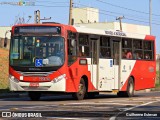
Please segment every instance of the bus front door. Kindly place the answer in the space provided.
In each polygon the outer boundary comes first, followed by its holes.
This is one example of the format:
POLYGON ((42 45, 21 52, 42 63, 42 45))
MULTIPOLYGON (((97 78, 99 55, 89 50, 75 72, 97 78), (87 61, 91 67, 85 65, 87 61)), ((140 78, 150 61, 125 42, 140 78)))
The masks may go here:
POLYGON ((120 47, 120 41, 113 41, 113 73, 114 71, 113 75, 114 73, 113 78, 114 78, 112 82, 112 90, 118 90, 119 88, 120 82, 119 84, 120 80, 120 74, 119 70, 120 64, 121 54, 120 50, 121 52, 120 47))

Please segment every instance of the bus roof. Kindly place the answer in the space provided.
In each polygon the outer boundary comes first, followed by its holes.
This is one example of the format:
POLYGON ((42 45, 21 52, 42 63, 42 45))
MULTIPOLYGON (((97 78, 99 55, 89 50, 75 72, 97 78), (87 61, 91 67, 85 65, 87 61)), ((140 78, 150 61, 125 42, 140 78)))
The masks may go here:
POLYGON ((73 26, 69 25, 62 24, 58 23, 43 23, 41 24, 22 24, 14 25, 12 28, 12 29, 16 27, 20 27, 31 26, 55 26, 64 28, 68 30, 70 30, 74 32, 77 32, 75 28, 73 26))
POLYGON ((155 40, 155 36, 142 34, 136 33, 132 33, 120 31, 107 30, 106 28, 106 30, 91 28, 89 28, 81 26, 73 26, 76 28, 77 32, 82 33, 93 34, 102 35, 113 36, 120 37, 129 38, 138 39, 142 39, 155 40))
POLYGON ((91 34, 104 35, 111 36, 122 37, 127 38, 140 39, 155 40, 155 36, 142 34, 136 33, 132 33, 120 31, 107 30, 107 29, 105 30, 92 28, 88 28, 83 26, 74 26, 68 25, 57 23, 44 23, 42 24, 21 24, 13 26, 14 29, 14 27, 23 26, 58 26, 66 28, 68 30, 70 30, 74 32, 82 33, 91 34))

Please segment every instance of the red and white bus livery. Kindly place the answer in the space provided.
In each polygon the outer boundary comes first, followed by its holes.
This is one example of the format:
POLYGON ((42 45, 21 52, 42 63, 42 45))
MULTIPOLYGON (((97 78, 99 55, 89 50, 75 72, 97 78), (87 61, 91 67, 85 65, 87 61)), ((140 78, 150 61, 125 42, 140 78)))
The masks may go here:
POLYGON ((44 23, 42 24, 32 24, 16 25, 12 27, 10 48, 9 71, 10 91, 28 91, 31 100, 39 100, 42 92, 55 92, 72 93, 74 98, 81 100, 86 96, 91 97, 100 92, 116 92, 118 96, 126 96, 130 97, 134 95, 134 90, 140 90, 155 87, 156 72, 155 49, 155 36, 147 35, 117 31, 94 29, 84 27, 72 26, 54 23, 44 23))

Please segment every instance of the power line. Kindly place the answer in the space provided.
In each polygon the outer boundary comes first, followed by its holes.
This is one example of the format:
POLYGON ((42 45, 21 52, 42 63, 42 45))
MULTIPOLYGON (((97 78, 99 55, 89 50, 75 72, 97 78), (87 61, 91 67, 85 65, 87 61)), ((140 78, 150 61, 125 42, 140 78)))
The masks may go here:
MULTIPOLYGON (((92 10, 88 10, 84 8, 78 8, 81 9, 94 12, 99 13, 101 14, 110 16, 116 18, 114 17, 118 17, 117 16, 105 13, 101 12, 97 12, 92 10)), ((148 25, 149 22, 141 20, 134 19, 126 17, 124 18, 131 21, 143 22, 141 23, 147 23, 148 25)), ((151 23, 155 25, 160 25, 160 24, 156 23, 151 23)))
POLYGON ((52 6, 48 5, 50 6, 46 5, 36 5, 34 6, 46 7, 70 7, 68 6, 52 6))
MULTIPOLYGON (((105 4, 109 4, 108 5, 120 8, 132 11, 145 14, 150 14, 147 12, 145 12, 132 9, 120 6, 109 3, 101 0, 95 0, 97 1, 105 4)), ((159 18, 160 15, 156 14, 151 14, 154 16, 158 16, 159 18)))
POLYGON ((37 1, 35 2, 42 3, 47 3, 60 4, 69 4, 69 2, 59 2, 47 1, 37 1))
POLYGON ((45 2, 56 3, 70 3, 68 1, 64 2, 53 2, 53 0, 51 1, 45 1, 41 0, 43 1, 37 0, 34 2, 43 2, 47 3, 45 2))
MULTIPOLYGON (((120 15, 122 15, 122 13, 110 11, 102 9, 98 9, 103 12, 115 14, 119 16, 120 15)), ((127 14, 123 14, 123 16, 128 16, 132 18, 144 19, 145 18, 143 18, 139 16, 131 15, 127 14)), ((80 5, 86 7, 90 7, 83 4, 77 3, 76 3, 74 4, 80 5)), ((159 20, 153 20, 151 21, 159 22, 159 20)), ((148 17, 147 20, 149 20, 148 17)), ((147 19, 145 19, 145 20, 146 20, 147 19)))

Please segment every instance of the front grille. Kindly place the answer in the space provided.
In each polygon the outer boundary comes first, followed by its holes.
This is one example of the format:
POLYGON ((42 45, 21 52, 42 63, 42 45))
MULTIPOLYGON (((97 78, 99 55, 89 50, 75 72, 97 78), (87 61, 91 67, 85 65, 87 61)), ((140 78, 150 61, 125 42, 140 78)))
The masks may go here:
POLYGON ((34 90, 32 91, 37 90, 35 91, 47 90, 51 87, 49 86, 45 86, 35 87, 31 87, 23 86, 22 88, 27 91, 34 90))
POLYGON ((47 76, 55 71, 50 71, 52 72, 19 72, 21 75, 26 76, 47 76))

